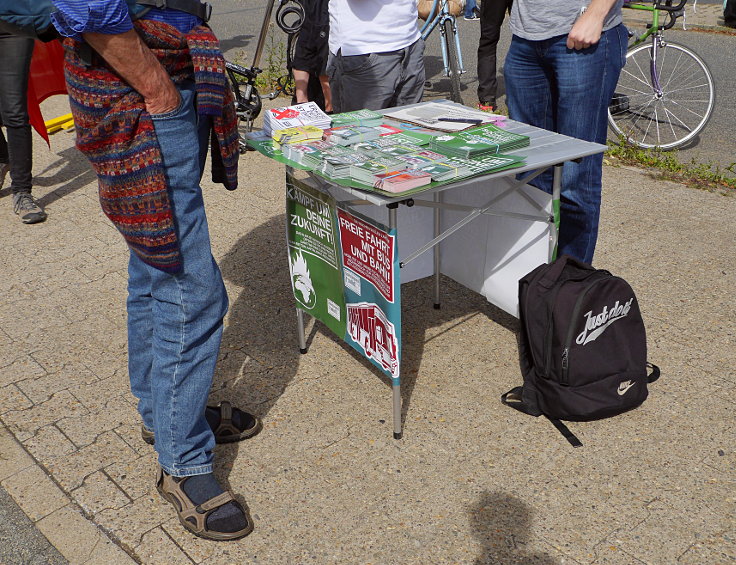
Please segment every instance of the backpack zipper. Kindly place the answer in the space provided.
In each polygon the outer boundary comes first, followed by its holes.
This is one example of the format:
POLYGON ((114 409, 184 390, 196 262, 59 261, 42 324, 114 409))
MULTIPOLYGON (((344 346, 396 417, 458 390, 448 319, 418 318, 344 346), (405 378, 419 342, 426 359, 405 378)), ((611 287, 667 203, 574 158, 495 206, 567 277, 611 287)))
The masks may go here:
POLYGON ((601 270, 601 274, 606 275, 595 279, 587 286, 578 298, 573 309, 571 318, 566 337, 564 347, 562 353, 561 366, 562 370, 560 378, 560 384, 565 385, 569 385, 569 353, 575 329, 575 321, 579 316, 583 301, 592 287, 601 282, 613 278, 610 272, 601 270))
POLYGON ((550 374, 552 358, 552 338, 554 331, 554 305, 558 294, 564 284, 571 280, 567 279, 556 284, 551 291, 552 295, 549 301, 551 307, 548 314, 547 331, 545 338, 545 345, 544 349, 545 353, 544 366, 543 364, 545 378, 549 378, 550 374))

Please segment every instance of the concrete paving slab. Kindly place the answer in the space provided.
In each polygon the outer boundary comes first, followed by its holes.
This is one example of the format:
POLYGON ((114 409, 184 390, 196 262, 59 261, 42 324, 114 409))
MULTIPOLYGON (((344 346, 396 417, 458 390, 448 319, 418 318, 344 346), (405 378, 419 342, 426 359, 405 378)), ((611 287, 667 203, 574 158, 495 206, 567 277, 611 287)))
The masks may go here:
POLYGON ((231 300, 211 401, 230 398, 264 418, 264 432, 245 443, 217 447, 217 475, 250 505, 257 528, 247 539, 220 545, 190 536, 155 490, 155 452, 141 440, 134 399, 128 392, 125 347, 125 246, 99 210, 94 180, 69 135, 52 136, 52 150, 37 146, 37 191, 50 214, 47 223, 23 226, 9 210, 7 190, 0 190, 0 237, 31 250, 25 259, 5 248, 0 253, 0 290, 11 299, 0 303, 0 416, 10 432, 0 433, 0 480, 39 503, 26 504, 43 532, 70 562, 207 563, 341 563, 608 564, 733 563, 736 559, 734 525, 734 392, 736 385, 733 295, 736 252, 731 242, 735 197, 653 180, 643 170, 606 166, 601 234, 596 264, 628 279, 636 290, 647 322, 650 357, 664 372, 642 409, 608 420, 570 425, 586 445, 573 451, 546 420, 530 418, 500 405, 499 395, 522 381, 517 364, 516 321, 449 279, 443 279, 443 308, 431 308, 432 281, 417 281, 404 287, 404 440, 391 439, 390 388, 386 380, 318 324, 308 323, 309 354, 299 355, 283 238, 283 167, 252 153, 241 157, 241 189, 232 193, 204 181, 215 256, 220 262, 231 300), (22 485, 50 485, 59 491, 44 502, 22 485))

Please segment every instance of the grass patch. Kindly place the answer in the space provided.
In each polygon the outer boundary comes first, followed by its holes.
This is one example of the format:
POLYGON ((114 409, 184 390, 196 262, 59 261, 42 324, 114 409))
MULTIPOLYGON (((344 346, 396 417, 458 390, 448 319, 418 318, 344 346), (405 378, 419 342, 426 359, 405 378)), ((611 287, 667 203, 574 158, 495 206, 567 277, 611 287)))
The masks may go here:
POLYGON ((646 168, 656 178, 678 182, 696 188, 714 191, 723 191, 731 195, 736 194, 736 161, 724 169, 720 165, 711 163, 698 163, 693 160, 689 163, 683 163, 678 160, 676 151, 660 151, 649 149, 642 149, 626 143, 617 143, 609 141, 608 145, 609 149, 604 158, 606 163, 611 165, 613 161, 622 164, 646 168))
POLYGON ((256 80, 256 85, 259 91, 263 94, 277 91, 281 94, 292 95, 294 86, 292 77, 289 74, 287 68, 286 46, 284 42, 276 39, 273 34, 269 34, 268 43, 265 49, 265 60, 261 60, 261 67, 262 71, 258 76, 256 80))
MULTIPOLYGON (((283 95, 290 96, 294 93, 293 79, 287 70, 286 44, 282 41, 277 39, 273 34, 269 34, 260 62, 261 71, 256 78, 255 87, 261 95, 267 95, 275 92, 279 96, 283 95)), ((246 61, 246 53, 241 50, 232 60, 239 65, 250 68, 251 60, 246 61)))

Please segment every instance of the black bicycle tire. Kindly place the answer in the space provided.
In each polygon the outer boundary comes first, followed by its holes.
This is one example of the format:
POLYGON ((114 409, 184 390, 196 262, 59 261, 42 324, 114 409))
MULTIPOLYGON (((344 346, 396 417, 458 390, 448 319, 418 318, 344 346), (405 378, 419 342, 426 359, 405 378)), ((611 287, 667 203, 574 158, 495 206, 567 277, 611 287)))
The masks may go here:
POLYGON ((460 76, 460 68, 459 59, 454 39, 453 26, 455 22, 448 18, 442 23, 444 30, 443 39, 446 43, 448 61, 450 84, 451 82, 450 99, 454 102, 463 104, 461 93, 460 76))
MULTIPOLYGON (((679 148, 687 144, 705 128, 712 116, 716 101, 715 83, 711 72, 704 60, 696 53, 686 46, 675 42, 667 42, 665 47, 670 47, 689 57, 703 72, 707 80, 709 88, 709 95, 708 106, 704 116, 696 126, 686 135, 674 141, 663 144, 646 143, 634 138, 623 131, 619 126, 611 112, 610 105, 608 111, 608 124, 617 136, 624 139, 628 143, 643 149, 671 150, 679 148)), ((627 50, 627 60, 640 52, 653 49, 651 44, 642 44, 627 50)))

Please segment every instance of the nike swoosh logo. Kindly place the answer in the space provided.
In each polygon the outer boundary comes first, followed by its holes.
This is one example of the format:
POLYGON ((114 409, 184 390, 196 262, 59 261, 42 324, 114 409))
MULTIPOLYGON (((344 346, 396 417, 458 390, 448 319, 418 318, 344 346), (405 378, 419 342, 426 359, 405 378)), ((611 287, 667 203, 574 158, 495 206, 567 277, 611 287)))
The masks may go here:
POLYGON ((628 383, 621 383, 618 388, 617 393, 618 391, 618 395, 623 396, 635 383, 631 381, 628 381, 628 383))

